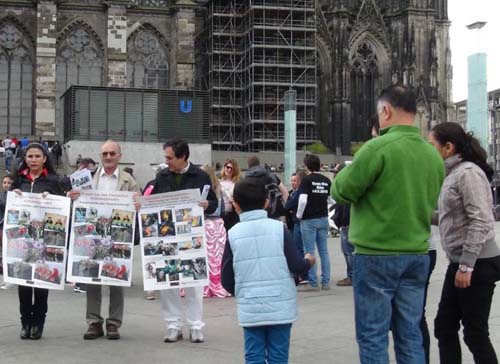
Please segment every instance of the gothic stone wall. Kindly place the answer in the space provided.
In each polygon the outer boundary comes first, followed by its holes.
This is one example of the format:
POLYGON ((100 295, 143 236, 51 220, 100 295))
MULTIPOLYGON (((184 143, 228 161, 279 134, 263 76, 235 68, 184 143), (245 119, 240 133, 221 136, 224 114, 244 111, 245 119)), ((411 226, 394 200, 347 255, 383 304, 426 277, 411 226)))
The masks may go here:
MULTIPOLYGON (((163 87, 185 89, 193 88, 195 80, 195 37, 203 31, 205 14, 196 2, 185 0, 174 1, 152 0, 43 0, 39 1, 25 0, 10 0, 0 2, 0 21, 11 21, 33 45, 34 74, 33 95, 33 134, 48 139, 60 139, 63 134, 63 123, 62 110, 59 99, 66 88, 72 84, 83 84, 124 87, 131 85, 130 74, 130 58, 128 52, 129 40, 143 30, 148 32, 148 37, 141 38, 155 43, 156 48, 160 47, 157 58, 165 58, 158 67, 169 68, 160 86, 158 82, 147 85, 146 80, 138 87, 163 87)), ((136 50, 145 44, 134 44, 136 50)))

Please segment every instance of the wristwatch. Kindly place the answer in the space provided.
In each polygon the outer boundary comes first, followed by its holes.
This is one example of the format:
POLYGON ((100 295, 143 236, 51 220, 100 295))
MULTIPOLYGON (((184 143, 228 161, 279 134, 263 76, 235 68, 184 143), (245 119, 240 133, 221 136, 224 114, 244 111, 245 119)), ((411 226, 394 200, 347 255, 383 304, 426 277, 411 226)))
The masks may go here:
POLYGON ((468 266, 464 264, 460 264, 458 268, 458 270, 462 273, 466 273, 471 272, 475 269, 468 267, 468 266))

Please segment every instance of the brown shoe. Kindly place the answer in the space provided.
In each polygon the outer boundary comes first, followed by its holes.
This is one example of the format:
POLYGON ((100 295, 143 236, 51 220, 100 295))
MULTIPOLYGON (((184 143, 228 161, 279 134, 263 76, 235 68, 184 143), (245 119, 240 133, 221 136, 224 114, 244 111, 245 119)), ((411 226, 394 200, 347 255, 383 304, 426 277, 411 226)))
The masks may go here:
POLYGON ((344 280, 340 280, 335 284, 338 286, 352 286, 352 281, 351 279, 347 277, 348 278, 342 279, 344 280))
POLYGON ((116 340, 120 339, 120 333, 119 335, 118 327, 112 324, 107 324, 106 327, 107 334, 106 332, 107 339, 112 340, 116 340))
POLYGON ((93 323, 89 325, 87 332, 83 335, 84 340, 93 340, 98 338, 104 336, 103 328, 101 323, 93 323))

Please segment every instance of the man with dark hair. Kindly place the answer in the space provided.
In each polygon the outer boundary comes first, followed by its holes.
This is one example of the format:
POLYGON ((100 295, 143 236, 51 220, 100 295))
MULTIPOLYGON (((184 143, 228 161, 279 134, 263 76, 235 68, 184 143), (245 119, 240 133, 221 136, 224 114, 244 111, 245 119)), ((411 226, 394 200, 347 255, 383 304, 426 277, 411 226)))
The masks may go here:
MULTIPOLYGON (((180 139, 169 140, 164 145, 164 153, 168 167, 158 172, 153 186, 152 194, 185 190, 198 188, 202 192, 205 185, 211 186, 206 200, 200 202, 200 206, 202 206, 207 214, 213 213, 217 209, 218 203, 215 193, 212 188, 210 177, 202 170, 189 161, 190 153, 188 143, 180 139)), ((163 342, 175 342, 182 338, 182 307, 179 289, 160 290, 160 296, 163 316, 167 332, 163 342)), ((202 320, 203 306, 203 287, 190 287, 185 289, 187 310, 186 311, 186 319, 190 327, 190 338, 192 343, 199 343, 204 341, 202 330, 204 324, 202 320)))
POLYGON ((288 198, 288 191, 281 181, 276 175, 260 165, 260 160, 256 155, 252 155, 247 159, 248 168, 245 177, 256 178, 261 180, 261 181, 266 187, 268 191, 269 207, 268 209, 269 217, 274 218, 282 218, 286 213, 284 206, 288 198), (274 196, 277 196, 275 200, 274 196))
POLYGON ((282 223, 268 218, 265 209, 267 202, 267 191, 260 179, 246 178, 235 185, 233 197, 235 209, 240 217, 240 221, 228 231, 228 242, 225 246, 222 260, 221 279, 223 287, 237 299, 238 320, 244 331, 245 357, 247 363, 288 363, 290 335, 292 323, 297 319, 297 307, 296 290, 291 273, 304 274, 314 262, 314 257, 308 254, 304 258, 299 254, 289 233, 282 223))
MULTIPOLYGON (((321 166, 320 159, 315 155, 311 154, 304 157, 304 163, 307 169, 307 175, 301 180, 300 191, 301 198, 306 201, 306 205, 302 215, 300 225, 305 252, 314 255, 317 246, 319 255, 321 260, 321 289, 326 290, 330 290, 330 262, 327 245, 328 225, 328 200, 331 183, 328 178, 319 173, 321 166)), ((308 279, 311 289, 316 290, 320 289, 315 265, 309 270, 308 279)))
POLYGON ((187 142, 181 139, 176 138, 170 140, 165 143, 164 142, 163 148, 164 152, 167 148, 171 148, 175 157, 175 158, 180 159, 186 160, 187 161, 189 159, 190 155, 189 147, 187 142))
POLYGON ((392 86, 382 91, 377 106, 378 117, 380 124, 380 136, 365 143, 357 153, 352 163, 342 170, 333 181, 331 196, 339 203, 352 203, 349 231, 349 240, 356 247, 353 259, 353 281, 355 308, 356 334, 361 364, 370 363, 388 363, 388 330, 392 329, 397 362, 410 364, 425 363, 424 349, 420 325, 422 314, 426 281, 429 269, 428 242, 431 218, 436 206, 439 193, 445 174, 442 158, 436 151, 420 134, 419 129, 413 126, 416 108, 415 95, 407 86, 392 86))

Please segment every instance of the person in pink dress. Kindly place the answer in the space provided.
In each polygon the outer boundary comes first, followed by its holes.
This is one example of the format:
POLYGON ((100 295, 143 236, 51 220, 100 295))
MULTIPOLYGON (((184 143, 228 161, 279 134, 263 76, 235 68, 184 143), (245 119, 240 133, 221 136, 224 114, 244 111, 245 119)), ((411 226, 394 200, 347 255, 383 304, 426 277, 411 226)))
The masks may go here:
POLYGON ((212 187, 215 192, 218 202, 218 206, 215 212, 205 216, 205 227, 207 246, 207 250, 209 266, 209 285, 204 290, 204 297, 226 297, 230 294, 222 287, 221 280, 221 263, 226 241, 227 234, 224 226, 224 222, 221 217, 224 213, 225 206, 222 193, 221 185, 216 177, 214 168, 209 164, 204 164, 201 169, 210 176, 212 187))

